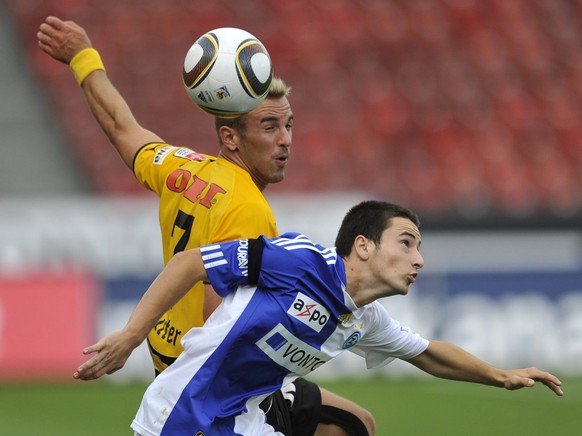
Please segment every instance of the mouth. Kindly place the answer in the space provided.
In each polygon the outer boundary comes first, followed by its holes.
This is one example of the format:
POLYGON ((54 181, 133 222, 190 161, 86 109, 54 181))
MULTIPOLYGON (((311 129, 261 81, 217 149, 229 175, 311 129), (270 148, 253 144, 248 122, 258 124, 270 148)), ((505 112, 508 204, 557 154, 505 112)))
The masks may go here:
POLYGON ((418 275, 418 273, 413 273, 408 275, 408 280, 410 284, 416 283, 415 282, 418 275))
POLYGON ((289 157, 288 155, 284 155, 282 156, 277 157, 274 159, 280 163, 280 164, 285 165, 288 163, 289 157))

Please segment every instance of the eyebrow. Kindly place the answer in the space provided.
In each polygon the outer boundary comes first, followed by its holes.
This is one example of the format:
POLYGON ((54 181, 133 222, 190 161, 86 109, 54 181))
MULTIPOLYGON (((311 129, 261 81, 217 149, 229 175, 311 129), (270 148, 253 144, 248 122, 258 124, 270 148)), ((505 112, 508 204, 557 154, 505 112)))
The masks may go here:
POLYGON ((262 123, 266 122, 279 121, 279 117, 273 116, 268 116, 261 118, 260 122, 262 123))
MULTIPOLYGON (((279 122, 281 119, 282 118, 278 116, 274 116, 270 115, 271 116, 266 116, 260 119, 260 123, 273 122, 279 122)), ((286 122, 292 121, 294 119, 294 115, 290 115, 286 122)))
POLYGON ((413 239, 418 241, 418 246, 420 247, 422 241, 421 240, 417 235, 411 232, 407 231, 404 231, 399 235, 404 236, 408 236, 412 238, 413 239))

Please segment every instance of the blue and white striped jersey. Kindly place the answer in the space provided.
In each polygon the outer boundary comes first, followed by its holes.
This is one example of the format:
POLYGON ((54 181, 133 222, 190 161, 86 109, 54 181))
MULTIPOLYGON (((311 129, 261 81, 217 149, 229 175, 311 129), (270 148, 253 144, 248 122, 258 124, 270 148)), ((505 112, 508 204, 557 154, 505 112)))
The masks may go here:
POLYGON ((201 249, 207 274, 216 292, 223 297, 222 303, 201 328, 194 328, 185 335, 182 342, 185 350, 173 365, 156 378, 145 394, 132 428, 141 435, 250 435, 278 434, 265 422, 264 413, 257 407, 265 397, 300 376, 307 375, 347 349, 364 357, 369 369, 385 365, 395 358, 410 358, 424 352, 429 342, 392 318, 380 303, 376 302, 357 308, 345 290, 346 275, 343 262, 333 249, 325 248, 310 241, 306 236, 295 233, 287 233, 276 238, 260 238, 262 251, 257 250, 256 241, 243 240, 206 246, 201 249), (249 286, 249 276, 257 283, 249 286))

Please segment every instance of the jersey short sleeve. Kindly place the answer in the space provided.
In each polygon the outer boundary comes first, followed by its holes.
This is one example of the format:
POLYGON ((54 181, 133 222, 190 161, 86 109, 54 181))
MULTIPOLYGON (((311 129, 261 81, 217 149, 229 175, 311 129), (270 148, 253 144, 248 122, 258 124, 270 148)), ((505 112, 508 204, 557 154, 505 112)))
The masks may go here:
MULTIPOLYGON (((288 249, 291 244, 297 248, 306 246, 314 249, 318 247, 301 234, 287 233, 277 238, 268 238, 264 236, 254 239, 247 239, 205 246, 200 248, 204 265, 210 281, 215 291, 223 297, 234 291, 239 286, 249 284, 271 289, 282 288, 289 285, 289 280, 285 277, 293 277, 296 270, 293 265, 297 260, 288 249), (277 244, 287 244, 287 249, 280 248, 277 244)), ((296 278, 290 280, 295 283, 296 278)))
POLYGON ((160 196, 166 184, 166 180, 169 174, 179 167, 191 161, 205 161, 211 159, 212 157, 196 152, 188 148, 175 146, 165 143, 152 143, 144 146, 139 150, 135 157, 133 165, 134 173, 137 179, 142 185, 160 196))
POLYGON ((223 297, 241 285, 256 285, 264 289, 277 290, 296 290, 296 285, 308 289, 316 289, 321 286, 328 292, 335 287, 341 291, 341 283, 334 281, 335 269, 330 267, 328 263, 334 264, 337 257, 334 250, 323 247, 313 243, 304 235, 289 232, 274 238, 267 238, 263 236, 256 239, 248 239, 201 247, 203 261, 209 278, 216 292, 223 297), (315 280, 316 275, 321 278, 315 280))
POLYGON ((224 297, 235 290, 240 286, 248 283, 249 245, 249 239, 211 245, 200 248, 204 265, 209 279, 215 291, 222 297, 224 297))
POLYGON ((349 350, 365 358, 368 369, 377 368, 386 365, 396 358, 405 360, 415 357, 423 352, 428 347, 429 341, 402 324, 397 320, 391 317, 388 312, 379 301, 375 301, 364 307, 369 324, 373 326, 356 346, 349 350))

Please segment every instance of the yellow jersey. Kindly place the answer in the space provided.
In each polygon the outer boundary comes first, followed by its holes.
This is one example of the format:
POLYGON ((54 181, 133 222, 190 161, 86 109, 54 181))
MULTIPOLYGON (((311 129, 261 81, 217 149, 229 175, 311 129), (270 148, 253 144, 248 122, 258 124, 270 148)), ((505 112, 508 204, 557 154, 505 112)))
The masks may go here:
MULTIPOLYGON (((175 253, 208 244, 246 238, 253 238, 263 234, 270 237, 278 235, 273 211, 247 171, 224 159, 195 152, 185 147, 178 147, 163 143, 152 143, 140 148, 134 160, 134 173, 140 184, 159 195, 159 216, 165 265, 175 253)), ((200 282, 191 289, 188 294, 168 311, 148 335, 148 345, 156 370, 161 372, 175 360, 182 351, 181 337, 192 328, 203 325, 204 284, 200 282)))

